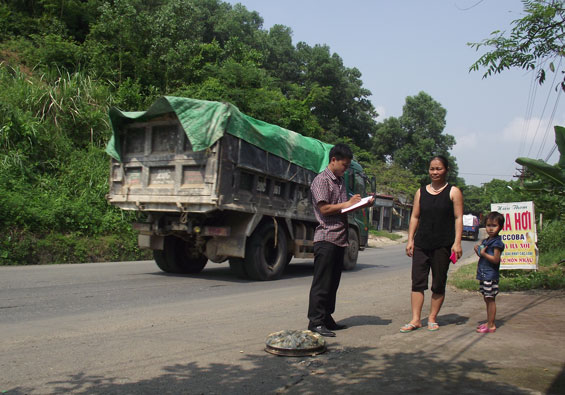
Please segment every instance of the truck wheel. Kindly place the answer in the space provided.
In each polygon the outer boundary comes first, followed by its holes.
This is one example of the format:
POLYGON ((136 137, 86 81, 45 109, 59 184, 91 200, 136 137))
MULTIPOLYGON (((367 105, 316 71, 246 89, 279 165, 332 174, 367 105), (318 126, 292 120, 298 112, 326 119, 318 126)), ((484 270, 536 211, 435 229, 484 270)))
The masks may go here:
POLYGON ((158 267, 162 270, 168 273, 185 274, 195 274, 201 272, 207 263, 207 257, 195 250, 191 244, 179 238, 172 236, 165 237, 164 251, 154 250, 154 257, 158 267))
POLYGON ((168 264, 164 250, 153 250, 153 256, 156 263, 159 268, 160 269, 165 272, 171 272, 169 268, 168 264))
POLYGON ((473 240, 476 241, 478 240, 479 236, 479 230, 477 230, 474 234, 473 240))
POLYGON ((355 266, 357 261, 359 248, 359 238, 357 233, 354 228, 349 228, 348 234, 349 236, 349 245, 345 250, 343 270, 352 270, 355 266))
POLYGON ((287 238, 284 229, 280 226, 278 227, 276 247, 275 244, 275 226, 272 221, 268 221, 259 226, 248 239, 246 247, 245 260, 245 268, 247 273, 251 279, 256 280, 264 281, 277 279, 281 277, 287 263, 287 238))
POLYGON ((293 253, 287 253, 286 261, 286 265, 285 266, 289 264, 291 261, 293 257, 293 253))
POLYGON ((229 262, 230 270, 239 278, 244 279, 248 279, 249 277, 246 271, 245 267, 245 263, 244 259, 240 258, 229 258, 229 262))

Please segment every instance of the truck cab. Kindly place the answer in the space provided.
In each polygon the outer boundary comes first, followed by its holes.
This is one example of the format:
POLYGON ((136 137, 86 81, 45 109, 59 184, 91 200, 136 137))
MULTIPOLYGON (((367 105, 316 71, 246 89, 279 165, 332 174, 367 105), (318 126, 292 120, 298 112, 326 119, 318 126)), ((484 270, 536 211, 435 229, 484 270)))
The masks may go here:
MULTIPOLYGON (((349 245, 345 252, 344 265, 345 270, 352 270, 357 260, 358 251, 364 249, 368 242, 369 228, 369 208, 366 207, 355 211, 349 214, 349 245)), ((361 165, 357 161, 352 161, 350 166, 344 176, 348 198, 356 194, 362 195, 362 197, 366 196, 370 193, 374 193, 376 189, 375 180, 370 178, 365 174, 361 165)))

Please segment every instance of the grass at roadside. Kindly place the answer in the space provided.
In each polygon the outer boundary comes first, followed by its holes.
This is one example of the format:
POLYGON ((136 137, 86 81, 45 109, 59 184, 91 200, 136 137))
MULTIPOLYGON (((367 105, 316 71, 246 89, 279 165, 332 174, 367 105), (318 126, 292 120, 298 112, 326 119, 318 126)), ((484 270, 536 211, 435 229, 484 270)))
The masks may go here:
POLYGON ((390 239, 394 241, 399 239, 403 236, 398 234, 387 232, 389 231, 377 230, 371 229, 372 230, 369 230, 370 235, 371 235, 379 237, 385 237, 390 239))
MULTIPOLYGON (((500 278, 499 287, 501 291, 514 291, 534 289, 565 289, 565 263, 558 263, 565 258, 565 249, 557 249, 552 251, 546 252, 540 255, 538 271, 530 270, 500 270, 500 278)), ((461 289, 471 290, 473 291, 478 289, 478 280, 475 280, 478 258, 474 262, 460 267, 453 273, 449 277, 449 284, 461 289)))
POLYGON ((152 259, 150 251, 146 250, 140 250, 137 245, 137 234, 133 231, 112 235, 87 236, 76 233, 63 234, 54 232, 49 234, 38 235, 23 231, 18 232, 14 231, 8 237, 0 238, 0 265, 23 265, 46 264, 76 263, 152 259))

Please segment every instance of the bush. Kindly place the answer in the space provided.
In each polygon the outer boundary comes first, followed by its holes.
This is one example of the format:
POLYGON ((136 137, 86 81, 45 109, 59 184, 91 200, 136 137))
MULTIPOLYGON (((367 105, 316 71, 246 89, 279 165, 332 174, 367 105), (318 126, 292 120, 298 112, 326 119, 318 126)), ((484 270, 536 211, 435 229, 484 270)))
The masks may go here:
POLYGON ((107 117, 107 103, 111 102, 108 86, 79 73, 59 73, 39 81, 20 70, 0 64, 0 265, 81 262, 139 259, 150 255, 137 249, 136 236, 130 226, 136 216, 108 205, 104 197, 108 190, 109 159, 102 146, 109 136, 107 117))
POLYGON ((545 224, 542 230, 539 234, 538 241, 538 246, 540 253, 553 251, 557 249, 565 249, 565 222, 561 221, 553 221, 545 224))
POLYGON ((104 236, 85 236, 79 233, 62 234, 58 233, 51 233, 44 235, 39 235, 26 231, 12 230, 7 234, 0 237, 0 265, 21 265, 75 263, 110 261, 124 261, 144 259, 152 259, 150 250, 140 250, 137 246, 137 234, 130 227, 128 231, 114 235, 104 236))
POLYGON ((50 33, 40 35, 31 35, 34 43, 34 47, 28 49, 28 53, 25 53, 25 58, 34 66, 36 65, 47 70, 51 67, 56 68, 61 68, 72 71, 76 70, 79 66, 81 55, 80 56, 81 48, 77 43, 70 39, 65 38, 58 34, 50 33))

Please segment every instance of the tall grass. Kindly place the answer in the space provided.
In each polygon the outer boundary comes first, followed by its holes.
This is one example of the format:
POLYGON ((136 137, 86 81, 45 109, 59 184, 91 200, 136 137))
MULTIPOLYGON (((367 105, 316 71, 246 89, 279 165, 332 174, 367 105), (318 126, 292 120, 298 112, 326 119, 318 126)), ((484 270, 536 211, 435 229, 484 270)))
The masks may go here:
POLYGON ((107 204, 105 198, 108 188, 109 160, 104 151, 104 145, 110 133, 107 118, 107 109, 112 100, 111 87, 80 73, 70 73, 58 70, 53 75, 43 74, 37 78, 5 64, 0 65, 0 264, 23 264, 57 262, 79 262, 85 259, 134 259, 145 255, 136 248, 136 238, 129 224, 134 218, 107 204), (117 253, 111 249, 116 248, 122 252, 117 253), (96 252, 87 246, 96 247, 96 252))

